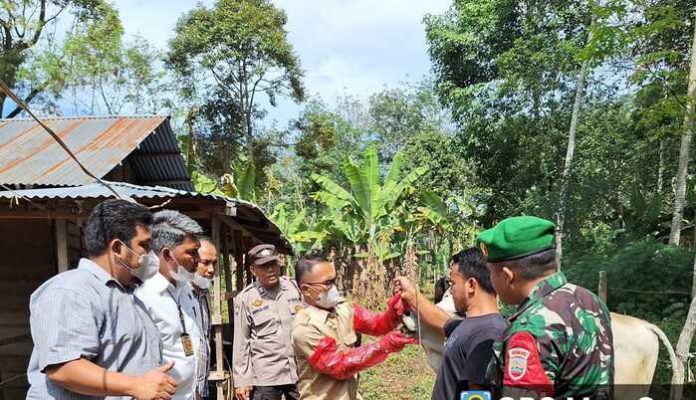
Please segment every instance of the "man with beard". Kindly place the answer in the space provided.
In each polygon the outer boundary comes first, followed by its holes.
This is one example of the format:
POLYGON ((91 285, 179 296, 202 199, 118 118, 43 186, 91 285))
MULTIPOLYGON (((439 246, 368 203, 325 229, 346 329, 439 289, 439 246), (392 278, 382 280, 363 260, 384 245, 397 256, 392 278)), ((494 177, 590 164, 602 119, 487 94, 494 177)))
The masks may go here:
POLYGON ((133 294, 134 289, 158 271, 159 263, 156 255, 151 252, 150 211, 140 205, 123 200, 107 200, 94 207, 86 224, 84 242, 87 257, 81 259, 77 268, 58 274, 40 287, 32 294, 30 304, 31 315, 30 322, 34 347, 27 373, 30 386, 26 399, 118 399, 127 397, 145 400, 168 398, 176 391, 177 383, 167 373, 172 367, 172 362, 162 366, 162 355, 159 334, 144 305, 133 294))
POLYGON ((457 398, 461 391, 481 389, 488 389, 490 382, 485 379, 486 369, 493 355, 493 344, 501 335, 505 328, 505 321, 497 307, 496 295, 491 283, 489 270, 481 253, 476 248, 470 248, 453 256, 450 268, 450 279, 452 294, 456 312, 465 318, 452 318, 445 312, 426 299, 422 294, 418 293, 406 278, 397 278, 397 283, 401 290, 402 299, 414 310, 418 310, 419 319, 437 329, 442 330, 447 338, 444 351, 442 364, 438 372, 432 395, 433 400, 449 400, 457 398))

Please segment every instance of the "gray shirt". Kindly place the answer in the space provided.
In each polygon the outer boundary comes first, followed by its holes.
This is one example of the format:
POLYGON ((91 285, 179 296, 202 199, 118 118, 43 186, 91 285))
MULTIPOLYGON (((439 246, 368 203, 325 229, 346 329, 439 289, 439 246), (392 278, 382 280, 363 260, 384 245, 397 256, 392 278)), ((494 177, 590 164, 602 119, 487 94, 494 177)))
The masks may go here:
POLYGON ((45 369, 50 366, 84 358, 108 370, 134 375, 138 375, 162 365, 162 353, 159 333, 141 302, 133 294, 133 288, 125 288, 104 270, 88 259, 81 259, 77 269, 62 273, 47 281, 32 294, 30 301, 30 324, 34 347, 27 372, 30 385, 27 399, 94 399, 101 398, 76 394, 54 384, 46 378, 45 369))
POLYGON ((292 322, 295 314, 303 308, 300 292, 294 280, 281 276, 278 287, 270 291, 265 289, 258 281, 249 285, 236 297, 234 307, 233 372, 234 383, 238 386, 270 386, 294 384, 298 381, 297 367, 292 342, 292 322))
POLYGON ((208 389, 208 377, 210 370, 210 358, 211 353, 210 342, 211 337, 210 300, 210 295, 208 289, 200 289, 194 288, 193 292, 199 304, 199 312, 200 325, 202 333, 202 342, 199 349, 201 353, 197 370, 198 389, 201 396, 205 398, 209 396, 208 389))

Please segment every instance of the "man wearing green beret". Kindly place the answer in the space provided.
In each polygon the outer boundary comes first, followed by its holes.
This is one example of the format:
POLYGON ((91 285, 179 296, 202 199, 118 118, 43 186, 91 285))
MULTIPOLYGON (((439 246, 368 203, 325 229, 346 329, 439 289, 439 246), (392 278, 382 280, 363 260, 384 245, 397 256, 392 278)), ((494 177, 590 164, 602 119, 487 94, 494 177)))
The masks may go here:
POLYGON ((555 260, 554 234, 555 226, 552 222, 532 216, 506 218, 494 227, 481 233, 477 240, 490 268, 492 284, 502 301, 518 307, 508 320, 509 324, 501 341, 494 344, 495 355, 489 374, 501 395, 516 398, 527 396, 533 397, 609 399, 614 375, 614 363, 610 314, 598 297, 586 289, 568 283, 563 273, 558 270, 555 260))

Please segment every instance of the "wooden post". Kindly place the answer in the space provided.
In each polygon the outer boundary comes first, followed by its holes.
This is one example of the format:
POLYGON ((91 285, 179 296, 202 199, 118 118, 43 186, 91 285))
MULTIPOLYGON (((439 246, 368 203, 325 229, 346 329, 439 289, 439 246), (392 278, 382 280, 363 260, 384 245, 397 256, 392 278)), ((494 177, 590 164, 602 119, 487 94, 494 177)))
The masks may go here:
POLYGON ((233 298, 228 298, 227 293, 233 292, 231 271, 230 264, 230 254, 229 237, 227 233, 230 228, 223 226, 223 261, 223 265, 225 276, 226 289, 225 298, 226 303, 227 301, 228 322, 231 326, 233 322, 234 311, 233 298))
MULTIPOLYGON (((210 380, 215 381, 217 391, 216 396, 216 400, 225 400, 224 391, 224 383, 227 378, 224 369, 223 346, 222 328, 221 307, 221 303, 220 273, 218 269, 213 279, 213 298, 211 307, 212 311, 211 321, 213 328, 215 345, 216 363, 215 371, 211 372, 210 380)), ((220 221, 217 216, 213 216, 212 223, 212 239, 213 243, 217 249, 221 249, 220 244, 220 221)))
POLYGON ((599 284, 598 291, 600 299, 605 303, 607 302, 607 288, 608 290, 607 282, 607 278, 606 271, 600 271, 599 274, 599 284))
POLYGON ((64 272, 68 270, 68 256, 67 233, 66 219, 55 219, 55 228, 56 250, 56 254, 58 266, 58 273, 64 272))
MULTIPOLYGON (((252 284, 254 278, 251 270, 251 266, 248 258, 245 255, 244 260, 244 268, 246 275, 246 285, 252 284)), ((251 237, 246 235, 242 235, 242 240, 244 252, 253 247, 252 242, 253 244, 251 237)))
POLYGON ((232 230, 232 250, 234 254, 235 264, 235 290, 238 292, 242 290, 244 286, 244 267, 245 269, 243 250, 244 252, 244 247, 242 243, 242 233, 236 230, 232 230))

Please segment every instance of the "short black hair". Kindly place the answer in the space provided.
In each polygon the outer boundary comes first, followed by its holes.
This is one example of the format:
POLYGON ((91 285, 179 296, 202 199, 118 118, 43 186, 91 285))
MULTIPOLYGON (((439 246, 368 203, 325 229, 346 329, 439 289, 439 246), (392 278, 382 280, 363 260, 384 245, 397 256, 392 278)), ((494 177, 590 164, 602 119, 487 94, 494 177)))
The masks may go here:
POLYGON ((490 294, 495 294, 495 291, 491 282, 490 275, 490 271, 483 255, 479 249, 473 247, 462 251, 452 256, 452 263, 457 265, 459 273, 466 278, 471 278, 475 279, 484 291, 490 294))
POLYGON ((329 262, 327 258, 323 255, 319 253, 313 253, 300 257, 295 264, 295 277, 298 287, 301 285, 304 276, 311 273, 315 265, 322 263, 329 262))
POLYGON ((117 239, 121 241, 126 245, 130 245, 130 240, 136 235, 136 225, 142 225, 148 228, 152 221, 152 214, 148 209, 141 205, 124 200, 116 199, 111 200, 107 200, 97 205, 92 211, 87 221, 84 233, 84 240, 85 250, 88 257, 95 257, 103 254, 107 249, 108 245, 112 240, 117 239))
POLYGON ((526 280, 534 280, 545 276, 549 274, 549 272, 557 272, 556 255, 556 250, 553 248, 547 250, 519 259, 513 261, 505 262, 504 263, 519 271, 522 278, 526 280))

